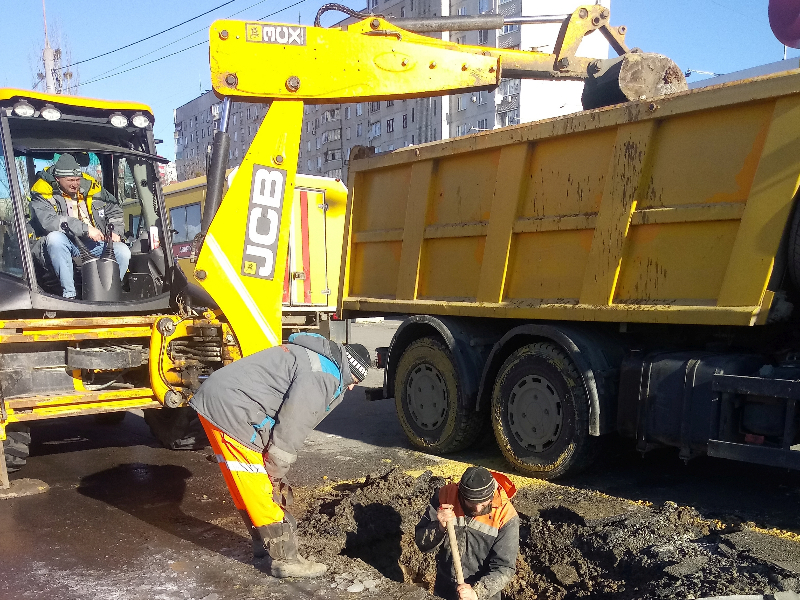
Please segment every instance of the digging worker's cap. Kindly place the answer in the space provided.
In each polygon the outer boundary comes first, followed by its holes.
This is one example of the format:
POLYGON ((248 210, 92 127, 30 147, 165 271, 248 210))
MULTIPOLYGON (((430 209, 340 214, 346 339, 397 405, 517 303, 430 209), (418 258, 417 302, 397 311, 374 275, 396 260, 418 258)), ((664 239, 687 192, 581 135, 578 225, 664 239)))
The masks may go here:
POLYGON ((80 165, 74 157, 70 154, 62 154, 54 165, 53 168, 53 175, 58 178, 65 177, 81 177, 82 173, 80 165))
POLYGON ((348 363, 352 376, 360 382, 363 381, 366 377, 371 364, 371 359, 368 351, 362 344, 346 344, 344 346, 348 361, 348 363))
POLYGON ((479 504, 493 498, 496 487, 496 483, 494 478, 488 469, 478 466, 469 466, 463 474, 458 487, 460 496, 465 500, 472 503, 479 504))

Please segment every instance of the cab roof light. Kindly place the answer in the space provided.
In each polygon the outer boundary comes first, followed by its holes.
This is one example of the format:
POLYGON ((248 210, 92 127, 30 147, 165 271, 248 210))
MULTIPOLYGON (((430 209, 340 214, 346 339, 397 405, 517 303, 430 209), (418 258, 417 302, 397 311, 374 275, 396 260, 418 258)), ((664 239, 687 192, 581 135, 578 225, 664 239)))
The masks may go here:
POLYGON ((34 108, 31 104, 24 100, 20 100, 14 104, 13 109, 14 114, 20 117, 30 117, 34 116, 35 112, 34 108))
POLYGON ((62 114, 61 111, 51 104, 47 104, 40 110, 40 115, 45 119, 49 121, 55 121, 61 118, 62 114))
POLYGON ((134 114, 131 120, 132 124, 136 127, 141 128, 145 128, 150 125, 150 121, 147 116, 140 112, 134 114))
POLYGON ((109 115, 109 120, 112 125, 116 127, 122 128, 128 126, 128 118, 120 112, 116 112, 109 115))

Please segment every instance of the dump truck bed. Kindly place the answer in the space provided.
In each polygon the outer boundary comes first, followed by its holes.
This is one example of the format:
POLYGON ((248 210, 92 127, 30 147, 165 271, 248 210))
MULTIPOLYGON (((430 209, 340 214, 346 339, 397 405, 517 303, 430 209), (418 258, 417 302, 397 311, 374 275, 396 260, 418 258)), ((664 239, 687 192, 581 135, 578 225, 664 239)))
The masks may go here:
POLYGON ((561 320, 748 325, 765 324, 784 267, 775 260, 792 211, 800 170, 800 70, 620 105, 409 148, 351 162, 341 307, 350 315, 367 312, 561 320))

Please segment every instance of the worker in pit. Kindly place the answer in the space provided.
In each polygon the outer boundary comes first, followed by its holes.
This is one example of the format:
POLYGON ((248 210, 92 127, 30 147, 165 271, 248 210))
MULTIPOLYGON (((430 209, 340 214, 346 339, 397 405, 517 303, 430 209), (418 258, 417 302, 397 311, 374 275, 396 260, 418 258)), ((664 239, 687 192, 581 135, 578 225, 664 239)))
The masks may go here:
POLYGON ((513 484, 503 475, 491 472, 484 467, 470 466, 463 474, 459 483, 445 485, 436 492, 415 530, 416 544, 424 553, 439 549, 436 556, 437 570, 434 594, 449 600, 500 600, 502 591, 513 577, 519 546, 519 516, 510 501, 516 490, 513 484), (465 583, 457 585, 451 549, 446 529, 447 522, 453 520, 465 583))
POLYGON ((341 402, 345 392, 365 378, 370 365, 370 355, 364 346, 356 344, 342 346, 315 334, 301 333, 290 336, 288 343, 267 349, 236 361, 212 374, 193 396, 190 405, 198 412, 234 502, 252 537, 254 557, 268 557, 267 570, 274 577, 316 577, 325 573, 327 566, 306 559, 298 554, 295 520, 284 508, 291 504, 291 489, 284 479, 310 431, 341 402))
POLYGON ((65 223, 70 231, 82 241, 91 255, 99 257, 103 251, 106 227, 109 222, 117 233, 112 234, 114 254, 120 269, 120 279, 124 278, 131 255, 130 248, 122 242, 119 233, 124 232, 124 219, 122 207, 116 197, 101 187, 100 183, 88 174, 83 173, 79 164, 72 154, 62 154, 55 163, 37 174, 37 180, 31 188, 30 223, 33 233, 32 250, 35 258, 45 267, 54 271, 60 281, 63 298, 76 298, 72 257, 79 256, 79 250, 60 227, 65 223))

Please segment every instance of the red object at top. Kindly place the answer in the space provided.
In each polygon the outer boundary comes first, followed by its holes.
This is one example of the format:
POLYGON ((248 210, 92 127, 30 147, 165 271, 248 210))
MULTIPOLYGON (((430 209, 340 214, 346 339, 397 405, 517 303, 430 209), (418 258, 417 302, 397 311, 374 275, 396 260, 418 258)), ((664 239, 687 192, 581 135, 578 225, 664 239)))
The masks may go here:
POLYGON ((794 48, 800 48, 800 0, 769 0, 768 11, 769 20, 772 31, 778 40, 785 45, 794 48))
POLYGON ((509 500, 515 495, 517 490, 515 485, 511 481, 508 477, 498 472, 490 471, 491 474, 500 487, 504 489, 509 500))

